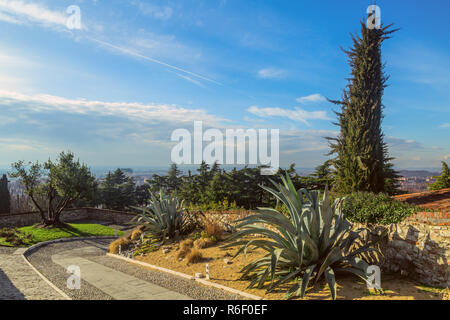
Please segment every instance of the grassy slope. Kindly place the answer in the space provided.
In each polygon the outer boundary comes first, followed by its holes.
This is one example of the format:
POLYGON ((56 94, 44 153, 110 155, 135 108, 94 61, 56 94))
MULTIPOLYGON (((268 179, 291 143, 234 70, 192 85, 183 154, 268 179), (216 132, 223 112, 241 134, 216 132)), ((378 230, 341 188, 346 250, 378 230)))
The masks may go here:
MULTIPOLYGON (((69 224, 70 228, 66 228, 38 229, 33 226, 23 227, 18 229, 21 233, 32 234, 33 238, 32 241, 27 242, 28 245, 32 245, 41 242, 64 238, 78 237, 97 236, 115 236, 115 229, 106 226, 95 224, 69 224)), ((9 246, 12 244, 7 243, 4 238, 0 238, 0 245, 9 246)), ((117 231, 117 235, 119 236, 123 235, 123 231, 117 231)))

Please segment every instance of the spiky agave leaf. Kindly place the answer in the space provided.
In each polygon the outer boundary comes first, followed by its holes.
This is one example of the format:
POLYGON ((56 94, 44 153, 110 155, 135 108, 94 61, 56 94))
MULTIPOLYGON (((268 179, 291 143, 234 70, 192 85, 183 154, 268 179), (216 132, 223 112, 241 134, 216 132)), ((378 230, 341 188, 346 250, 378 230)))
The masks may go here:
POLYGON ((363 246, 360 234, 364 229, 352 231, 352 225, 344 218, 342 210, 343 199, 336 199, 332 205, 328 188, 326 188, 323 199, 319 201, 319 193, 315 191, 309 192, 305 189, 296 190, 288 174, 285 177, 281 176, 282 184, 271 181, 276 189, 260 186, 265 190, 269 192, 285 205, 289 211, 288 217, 274 209, 266 208, 258 208, 254 215, 248 216, 240 220, 237 227, 238 231, 229 238, 230 243, 223 247, 240 246, 236 256, 240 254, 246 255, 248 248, 261 249, 267 253, 261 258, 248 264, 241 270, 242 279, 250 279, 249 287, 267 288, 268 293, 286 283, 299 278, 290 288, 287 293, 287 297, 296 296, 304 297, 308 286, 311 280, 317 281, 324 276, 330 288, 333 300, 337 294, 335 274, 334 270, 350 272, 362 278, 367 279, 366 269, 368 265, 361 257, 370 252, 378 252, 371 241, 363 246), (253 239, 248 236, 260 237, 265 239, 253 239), (264 284, 270 280, 269 286, 264 284))
POLYGON ((181 234, 186 222, 183 213, 183 201, 180 201, 175 195, 171 196, 166 196, 163 190, 161 190, 158 198, 151 192, 149 207, 138 208, 136 207, 133 208, 139 211, 133 221, 138 224, 143 224, 149 233, 156 237, 164 239, 167 237, 171 238, 175 236, 177 232, 181 234))

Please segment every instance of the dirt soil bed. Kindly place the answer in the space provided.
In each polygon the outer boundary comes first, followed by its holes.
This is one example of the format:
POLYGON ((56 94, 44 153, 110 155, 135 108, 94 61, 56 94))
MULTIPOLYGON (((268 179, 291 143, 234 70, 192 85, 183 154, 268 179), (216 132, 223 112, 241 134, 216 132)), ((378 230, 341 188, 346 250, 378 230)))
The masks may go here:
MULTIPOLYGON (((181 261, 177 258, 179 243, 168 246, 172 249, 167 253, 163 253, 162 249, 148 254, 144 256, 138 256, 134 259, 144 262, 194 276, 197 273, 205 274, 206 264, 209 263, 211 280, 210 281, 256 295, 271 300, 283 300, 287 286, 271 293, 267 294, 264 289, 247 289, 249 282, 245 281, 239 280, 240 274, 239 272, 247 263, 263 256, 264 252, 262 250, 248 251, 245 262, 243 254, 234 259, 231 257, 237 252, 237 248, 221 249, 219 244, 208 248, 202 249, 203 259, 200 263, 189 264, 185 261, 181 261), (225 264, 225 259, 229 260, 232 264, 225 264)), ((337 280, 338 284, 338 299, 361 300, 441 300, 445 291, 441 289, 426 287, 417 284, 410 280, 401 278, 397 275, 382 274, 382 286, 384 291, 384 295, 378 295, 368 290, 364 282, 360 279, 350 274, 344 277, 340 276, 337 280)), ((326 300, 331 299, 331 294, 325 282, 324 281, 311 288, 307 293, 306 300, 326 300)))

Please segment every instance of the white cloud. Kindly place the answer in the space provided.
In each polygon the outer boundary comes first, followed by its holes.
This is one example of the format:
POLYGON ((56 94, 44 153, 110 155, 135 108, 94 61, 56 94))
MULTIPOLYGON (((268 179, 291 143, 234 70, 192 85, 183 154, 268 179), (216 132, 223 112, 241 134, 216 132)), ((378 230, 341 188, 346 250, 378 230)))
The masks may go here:
POLYGON ((275 68, 266 68, 258 71, 258 75, 260 78, 267 79, 279 79, 284 77, 286 72, 283 70, 275 68))
POLYGON ((317 102, 326 101, 326 98, 324 97, 320 94, 314 94, 310 95, 298 98, 296 101, 302 104, 307 103, 313 102, 317 102))
POLYGON ((299 108, 295 108, 294 110, 291 110, 279 108, 261 108, 257 106, 251 106, 247 111, 255 115, 262 117, 282 117, 289 118, 290 120, 302 122, 309 125, 308 120, 331 120, 327 115, 326 111, 314 111, 310 112, 299 108))
POLYGON ((44 24, 51 25, 66 25, 67 17, 64 12, 54 11, 50 10, 39 4, 29 2, 25 2, 20 0, 0 0, 0 13, 5 19, 1 20, 12 23, 37 22, 44 24))
POLYGON ((16 138, 0 138, 0 147, 2 150, 9 151, 35 151, 50 150, 50 148, 35 141, 30 140, 26 139, 16 138))
POLYGON ((445 123, 441 125, 440 128, 450 128, 450 123, 445 123))
POLYGON ((125 117, 136 121, 157 123, 160 122, 183 123, 192 122, 196 120, 203 120, 209 124, 214 125, 226 120, 207 113, 205 110, 197 109, 188 109, 172 105, 161 105, 123 102, 109 102, 79 99, 71 99, 45 94, 29 95, 8 91, 0 90, 0 105, 16 105, 34 112, 49 112, 54 111, 77 114, 98 114, 108 116, 114 116, 125 117))
MULTIPOLYGON (((291 155, 304 156, 306 152, 321 152, 318 154, 323 155, 329 151, 329 146, 328 142, 324 137, 336 137, 339 133, 338 131, 322 130, 304 130, 300 131, 296 130, 291 130, 287 131, 283 131, 283 133, 280 137, 280 145, 283 147, 280 153, 288 156, 291 155)), ((317 159, 317 164, 319 161, 317 159)))
POLYGON ((22 22, 20 20, 16 19, 13 17, 9 15, 5 14, 1 12, 0 13, 0 21, 1 21, 13 24, 22 24, 22 22))

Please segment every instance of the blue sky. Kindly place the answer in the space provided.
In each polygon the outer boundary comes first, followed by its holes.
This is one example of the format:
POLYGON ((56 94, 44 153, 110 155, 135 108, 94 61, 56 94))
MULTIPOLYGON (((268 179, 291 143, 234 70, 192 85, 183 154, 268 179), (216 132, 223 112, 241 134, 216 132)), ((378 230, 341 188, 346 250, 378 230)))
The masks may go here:
MULTIPOLYGON (((351 46, 350 32, 359 32, 359 23, 365 16, 369 0, 324 1, 158 0, 82 0, 59 1, 0 0, 0 165, 5 166, 17 160, 46 160, 49 156, 53 158, 61 151, 69 149, 91 166, 161 166, 170 163, 171 133, 178 128, 192 129, 194 120, 203 120, 206 126, 220 128, 280 128, 280 163, 284 166, 294 162, 301 168, 313 167, 324 161, 328 148, 323 137, 337 135, 338 128, 333 125, 335 106, 327 102, 325 97, 336 99, 340 97, 350 71, 345 56, 339 49, 351 46), (82 30, 69 30, 66 25, 69 5, 79 5, 82 16, 82 30)), ((441 160, 450 160, 450 45, 447 22, 450 4, 447 0, 421 1, 379 1, 383 22, 402 29, 383 45, 383 57, 390 80, 384 96, 385 114, 383 129, 397 168, 439 168, 441 160)))

